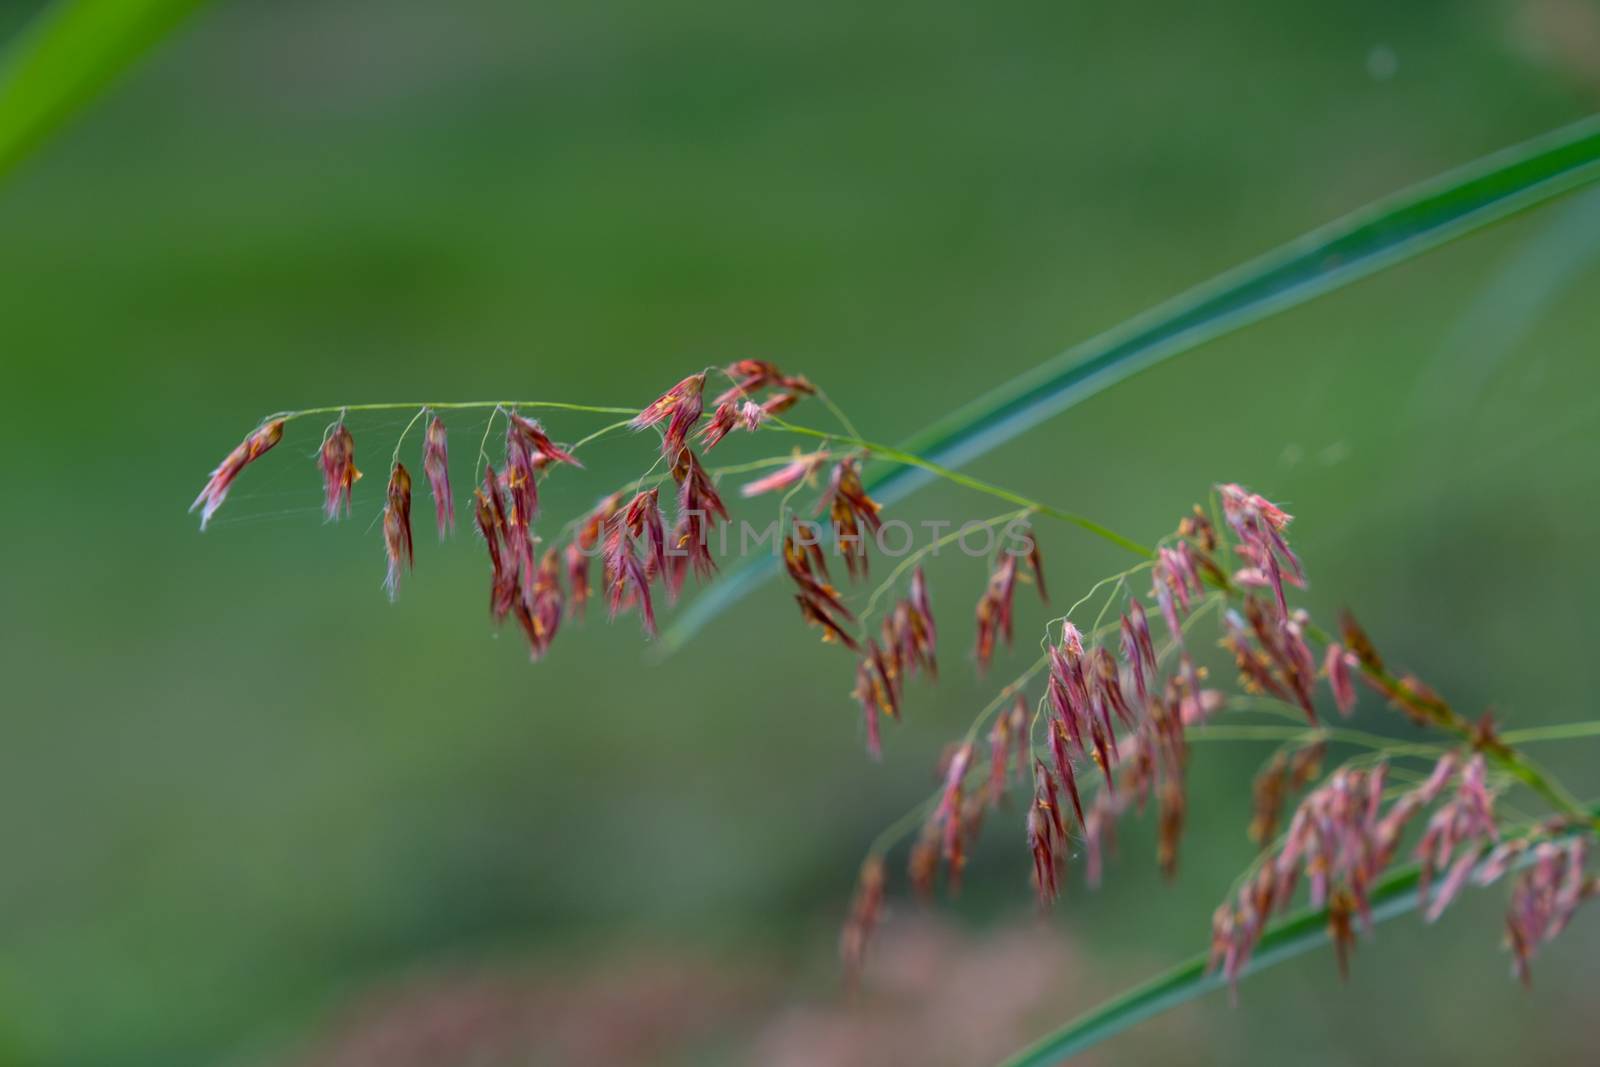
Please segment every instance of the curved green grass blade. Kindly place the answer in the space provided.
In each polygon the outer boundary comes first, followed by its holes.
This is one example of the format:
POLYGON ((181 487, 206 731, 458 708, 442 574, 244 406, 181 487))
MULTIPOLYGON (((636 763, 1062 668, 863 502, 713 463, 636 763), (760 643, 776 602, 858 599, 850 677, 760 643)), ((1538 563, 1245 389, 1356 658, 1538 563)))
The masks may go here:
MULTIPOLYGON (((1228 984, 1219 971, 1206 974, 1207 955, 1201 953, 1096 1008, 1009 1059, 1002 1067, 1043 1067, 1059 1063, 1147 1019, 1228 984)), ((1245 977, 1328 943, 1327 909, 1304 910, 1273 925, 1264 935, 1243 973, 1245 977)), ((1396 870, 1377 884, 1371 896, 1373 921, 1378 922, 1416 909, 1418 870, 1414 864, 1396 870)))
POLYGON ((10 43, 0 61, 0 177, 7 173, 48 134, 104 87, 112 78, 194 9, 203 0, 56 0, 10 43))
MULTIPOLYGON (((1599 115, 1494 154, 1360 210, 1185 293, 1042 364, 963 407, 904 442, 899 448, 948 467, 961 465, 1143 369, 1282 310, 1293 307, 1432 248, 1600 178, 1600 119, 1599 115)), ((691 603, 663 633, 661 652, 673 652, 709 621, 778 570, 776 558, 761 557, 738 564, 691 603)), ((867 472, 866 486, 880 500, 892 503, 928 481, 926 471, 879 462, 867 472)))

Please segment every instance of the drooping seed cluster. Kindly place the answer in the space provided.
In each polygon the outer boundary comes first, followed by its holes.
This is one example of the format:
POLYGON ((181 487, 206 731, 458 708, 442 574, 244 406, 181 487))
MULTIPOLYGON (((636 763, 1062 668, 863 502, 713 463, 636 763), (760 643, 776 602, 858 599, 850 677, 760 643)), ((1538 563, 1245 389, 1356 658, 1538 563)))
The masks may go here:
MULTIPOLYGON (((1331 906, 1332 931, 1343 971, 1355 931, 1349 917, 1357 916, 1370 925, 1370 889, 1394 858, 1406 825, 1454 781, 1459 781, 1456 796, 1434 817, 1471 808, 1474 818, 1454 823, 1451 838, 1439 841, 1439 849, 1447 858, 1458 849, 1470 866, 1483 841, 1495 834, 1491 798, 1484 787, 1484 763, 1476 756, 1463 770, 1453 755, 1442 758, 1426 781, 1384 807, 1388 766, 1381 762, 1369 768, 1341 768, 1305 798, 1296 810, 1283 840, 1268 856, 1232 902, 1226 902, 1214 913, 1211 966, 1220 966, 1229 982, 1237 982, 1272 915, 1287 909, 1302 876, 1307 882, 1312 907, 1331 906)), ((1455 893, 1445 885, 1429 908, 1436 915, 1455 893)))
MULTIPOLYGON (((1589 844, 1583 836, 1575 836, 1561 843, 1545 841, 1533 846, 1533 863, 1517 880, 1512 889, 1507 915, 1505 943, 1513 958, 1512 972, 1526 984, 1531 981, 1530 961, 1541 945, 1559 937, 1582 902, 1600 894, 1600 879, 1585 872, 1589 844)), ((1479 884, 1488 884, 1502 873, 1515 856, 1528 848, 1527 839, 1500 845, 1486 860, 1478 875, 1479 884)))
MULTIPOLYGON (((868 637, 865 651, 858 662, 854 695, 863 712, 869 754, 878 759, 881 753, 880 715, 898 719, 904 680, 920 672, 937 679, 936 630, 923 569, 919 566, 914 572, 908 593, 884 618, 881 629, 881 639, 868 637)), ((853 639, 846 633, 844 639, 854 645, 853 639)))
MULTIPOLYGON (((965 739, 949 747, 907 863, 917 894, 930 895, 941 876, 954 894, 987 813, 1003 808, 1012 789, 1023 793, 1032 882, 1042 906, 1058 898, 1068 855, 1080 840, 1087 882, 1097 884, 1122 815, 1155 804, 1158 866, 1173 877, 1187 819, 1188 730, 1204 724, 1226 702, 1194 660, 1187 635, 1203 607, 1223 604, 1220 644, 1231 654, 1243 692, 1300 710, 1311 725, 1297 748, 1280 750, 1255 777, 1249 836, 1266 850, 1240 890, 1213 915, 1212 962, 1233 983, 1248 965, 1272 917, 1287 908, 1303 880, 1312 905, 1324 907, 1343 970, 1358 928, 1371 926, 1372 889, 1399 853, 1407 829, 1429 812, 1414 851, 1425 918, 1436 919, 1468 883, 1484 885, 1525 866, 1512 890, 1505 932, 1515 972, 1526 980, 1533 953, 1563 930, 1581 902, 1600 891, 1575 823, 1552 824, 1520 837, 1501 834, 1486 757, 1527 776, 1486 715, 1473 725, 1414 675, 1391 676, 1366 633, 1346 615, 1338 642, 1329 641, 1285 592, 1305 585, 1305 571, 1285 538, 1292 517, 1261 496, 1232 483, 1216 486, 1216 519, 1198 506, 1140 567, 1121 576, 1103 612, 1113 609, 1130 574, 1149 568, 1150 590, 1120 600, 1121 616, 1086 633, 1064 617, 1047 627, 1044 692, 1031 703, 1023 679, 1006 688, 965 739), (1327 746, 1318 736, 1317 687, 1323 677, 1341 716, 1353 712, 1356 676, 1422 727, 1442 727, 1464 743, 1412 789, 1389 790, 1387 763, 1345 764, 1304 795, 1279 838, 1284 806, 1318 779, 1327 746), (1162 643, 1151 633, 1147 603, 1166 625, 1162 643)), ((507 427, 500 470, 486 456, 472 511, 490 561, 490 614, 497 623, 514 616, 535 660, 547 653, 565 617, 584 615, 590 596, 590 561, 598 555, 609 615, 637 610, 645 633, 654 635, 659 594, 676 601, 691 574, 703 581, 717 569, 711 544, 731 518, 703 456, 736 431, 755 432, 816 389, 766 362, 745 359, 723 370, 733 384, 706 409, 704 372, 683 379, 638 413, 628 425, 659 432, 663 468, 604 498, 548 548, 537 534, 540 482, 559 468, 583 465, 537 421, 498 406, 507 427), (674 485, 670 519, 660 489, 674 485)), ((853 582, 869 574, 868 543, 884 526, 861 473, 864 450, 838 456, 820 450, 793 458, 742 487, 744 497, 800 489, 833 464, 814 511, 825 524, 793 515, 782 541, 783 561, 804 621, 855 656, 855 683, 869 754, 881 754, 881 718, 900 718, 908 679, 938 676, 937 627, 922 566, 872 630, 872 608, 909 565, 898 568, 859 616, 832 582, 827 555, 836 552, 853 582)), ((1049 604, 1038 541, 1029 529, 1021 545, 998 552, 977 606, 974 660, 981 674, 1014 636, 1015 585, 1031 582, 1049 604)), ((397 449, 385 491, 382 524, 390 598, 414 565, 412 479, 397 449)), ((353 437, 342 416, 324 432, 317 456, 328 520, 350 515, 358 470, 353 437)), ((216 467, 194 504, 204 530, 241 472, 280 442, 289 416, 264 421, 216 467)), ((876 851, 865 864, 840 947, 848 968, 858 970, 887 894, 884 858, 876 851)), ((455 528, 447 430, 441 418, 426 407, 422 463, 441 540, 455 528)))
POLYGON ((1253 784, 1253 814, 1248 829, 1248 839, 1259 845, 1265 845, 1275 840, 1283 807, 1288 796, 1298 792, 1320 776, 1327 745, 1323 740, 1296 748, 1292 755, 1280 748, 1256 777, 1253 784))
MULTIPOLYGON (((589 599, 590 559, 600 556, 611 615, 637 608, 647 634, 656 632, 652 587, 676 599, 690 572, 703 579, 713 573, 712 536, 729 514, 700 456, 736 430, 754 432, 770 417, 817 391, 804 377, 787 375, 764 361, 742 360, 723 371, 732 383, 707 419, 702 398, 706 373, 688 376, 641 410, 629 425, 636 430, 659 426, 670 479, 677 485, 676 508, 670 530, 661 509, 659 486, 606 497, 577 526, 565 546, 543 548, 533 528, 540 512, 539 485, 557 466, 583 467, 569 449, 557 444, 538 421, 498 406, 491 417, 505 418, 504 455, 499 469, 485 457, 484 477, 473 493, 473 517, 490 561, 490 613, 497 623, 513 616, 525 633, 532 659, 546 654, 565 614, 582 615, 589 599)), ((412 479, 397 450, 385 492, 382 529, 387 565, 384 585, 392 600, 415 560, 411 519, 412 479)), ((323 510, 329 521, 350 515, 358 470, 354 437, 342 416, 325 431, 316 457, 323 481, 323 510)), ((210 522, 240 472, 280 442, 287 419, 279 416, 255 429, 214 471, 190 511, 200 509, 202 530, 210 522)), ((455 503, 449 468, 448 430, 440 416, 424 407, 418 418, 427 417, 421 463, 433 500, 436 526, 441 540, 455 529, 455 503)), ((827 458, 819 452, 744 488, 747 496, 785 487, 805 478, 827 458)), ((849 476, 853 466, 835 475, 836 494, 850 498, 852 512, 875 507, 849 476)))
MULTIPOLYGON (((1531 847, 1539 860, 1514 888, 1506 938, 1520 975, 1537 945, 1559 933, 1580 901, 1600 891, 1600 880, 1583 872, 1584 846, 1516 837, 1487 852, 1501 837, 1484 753, 1506 753, 1489 716, 1471 727, 1418 678, 1389 676, 1365 632, 1346 616, 1341 642, 1326 642, 1304 611, 1290 607, 1284 589, 1305 585, 1305 571, 1285 540, 1290 517, 1278 507, 1234 484, 1217 487, 1226 542, 1204 511, 1197 508, 1156 552, 1148 598, 1166 622, 1167 649, 1158 649, 1140 597, 1130 597, 1115 625, 1115 650, 1063 619, 1059 639, 1047 642, 1045 691, 1034 716, 1020 693, 990 728, 987 783, 974 790, 971 742, 952 748, 942 765, 940 790, 908 857, 908 878, 919 895, 930 892, 942 868, 953 891, 985 811, 995 809, 1014 782, 1029 791, 1025 823, 1033 885, 1042 906, 1059 896, 1066 855, 1081 848, 1088 883, 1097 885, 1120 816, 1153 800, 1157 810, 1157 861, 1171 876, 1188 811, 1184 775, 1188 754, 1187 730, 1205 723, 1226 701, 1192 660, 1184 629, 1201 604, 1218 598, 1234 605, 1224 616, 1220 644, 1233 655, 1242 692, 1298 708, 1316 728, 1317 683, 1322 679, 1342 716, 1354 710, 1356 674, 1419 723, 1448 726, 1470 744, 1466 754, 1446 753, 1419 784, 1388 796, 1388 764, 1342 765, 1297 803, 1285 834, 1278 836, 1284 806, 1320 777, 1328 743, 1313 729, 1297 747, 1280 750, 1255 778, 1250 836, 1267 850, 1242 887, 1214 916, 1211 963, 1236 983, 1273 917, 1287 909, 1303 880, 1312 906, 1325 908, 1343 971, 1358 928, 1370 925, 1372 888, 1399 855, 1408 828, 1430 812, 1412 853, 1420 868, 1419 889, 1427 919, 1437 918, 1471 879, 1487 885, 1531 847), (1312 639, 1328 644, 1321 657, 1312 653, 1312 639), (1081 767, 1092 765, 1100 773, 1086 782, 1081 767)), ((999 561, 979 608, 979 660, 1006 636, 1017 557, 999 561)))

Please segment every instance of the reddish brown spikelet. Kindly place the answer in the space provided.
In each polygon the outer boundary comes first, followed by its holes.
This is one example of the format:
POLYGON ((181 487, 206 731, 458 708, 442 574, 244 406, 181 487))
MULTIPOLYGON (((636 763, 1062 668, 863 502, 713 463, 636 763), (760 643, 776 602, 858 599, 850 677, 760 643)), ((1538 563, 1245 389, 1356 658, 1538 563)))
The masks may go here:
MULTIPOLYGON (((659 501, 659 488, 639 492, 622 512, 619 518, 614 520, 611 536, 619 540, 625 535, 645 547, 646 573, 652 580, 666 570, 666 536, 659 501)), ((607 548, 608 554, 614 550, 613 542, 608 539, 607 548)))
POLYGON ((1049 599, 1043 568, 1042 559, 1036 534, 1029 530, 1027 536, 1028 550, 1026 555, 1040 599, 1044 604, 1048 605, 1049 599))
POLYGON ((552 548, 545 553, 534 576, 530 590, 517 599, 515 606, 516 615, 529 644, 530 657, 536 661, 545 655, 558 631, 562 616, 563 599, 560 581, 561 565, 557 551, 552 548))
POLYGON ((1179 847, 1185 822, 1186 808, 1186 794, 1180 782, 1170 775, 1163 779, 1159 795, 1159 825, 1157 854, 1158 864, 1164 876, 1170 880, 1176 876, 1178 865, 1179 847))
POLYGON ((947 866, 947 875, 952 892, 958 886, 965 859, 963 839, 963 814, 964 782, 973 754, 971 742, 958 745, 951 754, 946 769, 939 803, 934 814, 934 821, 941 829, 940 856, 947 866))
POLYGON ((867 495, 860 478, 859 466, 855 458, 847 458, 836 465, 830 479, 830 484, 819 505, 819 510, 826 509, 831 517, 836 545, 845 562, 847 570, 856 579, 865 576, 868 569, 867 543, 864 531, 875 533, 881 528, 880 506, 867 495))
POLYGON ((341 421, 326 435, 320 452, 319 461, 324 483, 324 511, 326 519, 335 520, 342 514, 348 515, 351 507, 351 493, 354 483, 362 476, 354 461, 354 440, 347 427, 341 421))
POLYGON ((878 698, 878 683, 869 660, 864 658, 857 665, 855 686, 852 693, 860 705, 863 713, 868 754, 874 759, 880 759, 882 750, 879 717, 882 711, 878 698))
POLYGON ((567 545, 564 554, 569 589, 574 613, 581 618, 585 613, 589 592, 589 563, 619 506, 620 494, 612 494, 604 499, 587 515, 579 526, 572 542, 567 545))
POLYGON ((1141 701, 1149 700, 1150 683, 1158 666, 1146 618, 1142 608, 1136 599, 1131 601, 1129 611, 1120 619, 1120 635, 1122 655, 1129 666, 1133 677, 1136 692, 1141 701))
POLYGON ((795 392, 785 392, 772 395, 760 404, 764 417, 780 415, 796 405, 800 398, 800 394, 795 392))
POLYGON ((863 864, 848 918, 841 933, 840 954, 847 981, 853 986, 858 982, 863 968, 868 945, 880 919, 885 893, 886 878, 884 864, 881 856, 871 855, 863 864))
POLYGON ((571 598, 572 612, 580 620, 585 616, 589 593, 589 558, 574 541, 566 545, 562 551, 562 556, 571 598))
POLYGON ((1248 833, 1249 839, 1259 845, 1272 841, 1276 834, 1283 805, 1287 791, 1288 761, 1281 751, 1276 753, 1255 779, 1253 785, 1253 814, 1248 833))
POLYGON ((645 569, 630 547, 617 557, 614 567, 608 567, 608 606, 610 618, 614 620, 618 613, 636 605, 640 611, 641 623, 647 635, 654 637, 657 631, 649 582, 645 569))
POLYGON ((1322 764, 1326 751, 1326 741, 1319 741, 1298 749, 1290 761, 1288 779, 1289 789, 1296 791, 1320 777, 1322 764))
POLYGON ((1067 746, 1067 731, 1061 720, 1057 718, 1051 722, 1047 730, 1049 749, 1056 772, 1067 792, 1080 825, 1085 825, 1085 818, 1080 795, 1076 782, 1075 771, 1067 746))
POLYGON ((996 806, 1003 797, 1007 786, 1008 767, 1013 751, 1017 753, 1017 770, 1019 777, 1026 772, 1029 745, 1026 736, 1018 736, 1019 732, 1026 733, 1028 724, 1027 713, 1028 708, 1026 696, 1019 692, 1010 708, 997 716, 988 736, 990 748, 990 773, 988 787, 988 801, 996 806))
POLYGON ((728 521, 729 515, 709 476, 704 469, 695 453, 686 448, 679 452, 673 468, 673 477, 679 488, 679 498, 678 503, 680 511, 698 511, 710 516, 720 517, 724 521, 728 521))
POLYGON ((825 556, 813 527, 795 520, 783 543, 783 557, 786 571, 798 587, 803 598, 811 601, 817 606, 851 621, 853 617, 840 599, 837 591, 829 582, 825 556))
POLYGON ((926 580, 923 568, 919 566, 914 570, 908 593, 908 600, 925 627, 927 639, 930 648, 937 642, 937 632, 926 580))
POLYGON ((412 482, 409 474, 403 465, 397 462, 393 467, 386 493, 386 503, 383 515, 383 528, 388 566, 385 586, 391 600, 397 598, 402 568, 411 569, 414 565, 414 556, 411 517, 412 482))
POLYGON ((1214 552, 1219 545, 1215 529, 1206 513, 1199 505, 1195 505, 1190 514, 1181 521, 1178 528, 1179 535, 1192 540, 1206 553, 1214 552))
POLYGON ((200 529, 204 530, 215 513, 224 503, 232 483, 244 468, 278 444, 283 434, 284 420, 278 419, 266 423, 250 433, 212 472, 206 484, 189 509, 190 513, 201 508, 200 529))
POLYGON ((1014 592, 1018 565, 1016 556, 1008 552, 1001 552, 986 588, 976 607, 976 634, 975 657, 979 671, 984 672, 991 663, 998 639, 1003 639, 1008 646, 1012 642, 1014 592))
POLYGON ((755 359, 739 360, 725 369, 725 373, 733 381, 733 385, 718 396, 715 401, 719 405, 737 399, 747 398, 762 389, 773 388, 786 390, 791 395, 812 395, 816 390, 805 377, 785 375, 774 363, 755 359))
POLYGON ((693 452, 685 447, 678 453, 672 474, 678 485, 678 511, 667 551, 667 583, 669 594, 676 597, 685 576, 685 563, 703 580, 716 570, 710 551, 710 534, 718 520, 726 522, 729 516, 708 475, 693 452))
POLYGON ((534 468, 540 470, 554 463, 564 463, 581 469, 583 465, 569 452, 557 446, 545 432, 538 421, 526 418, 513 411, 508 414, 508 430, 519 437, 530 454, 534 468))
POLYGON ((507 415, 505 484, 509 505, 507 513, 515 557, 531 570, 531 546, 523 553, 521 544, 538 512, 537 478, 539 471, 554 463, 564 463, 582 467, 575 457, 555 445, 536 422, 512 412, 507 415))
POLYGON ((1349 653, 1338 643, 1329 643, 1324 659, 1324 669, 1339 712, 1343 717, 1348 717, 1354 709, 1356 698, 1350 671, 1357 663, 1356 657, 1349 653))
POLYGON ((901 676, 900 668, 894 657, 890 655, 874 639, 868 638, 866 657, 873 667, 872 673, 879 691, 878 697, 880 706, 886 715, 898 720, 901 676))
POLYGON ((914 893, 921 899, 927 900, 932 897, 939 867, 940 849, 940 838, 938 826, 933 820, 924 823, 918 839, 909 851, 907 862, 908 877, 914 893))
POLYGON ((826 450, 804 455, 797 451, 792 461, 772 474, 750 482, 741 487, 741 495, 747 498, 789 488, 810 478, 830 458, 826 450))
POLYGON ((883 622, 884 647, 897 669, 896 673, 908 675, 924 670, 931 677, 937 678, 936 639, 936 626, 932 615, 924 577, 920 566, 914 574, 908 596, 899 602, 883 622))
POLYGON ((703 389, 705 376, 703 372, 685 378, 644 408, 629 425, 637 431, 667 420, 668 424, 663 434, 662 455, 675 458, 684 447, 689 434, 703 414, 703 389))
POLYGON ((475 520, 491 560, 491 614, 496 621, 502 620, 510 610, 518 592, 515 562, 505 551, 506 517, 497 477, 491 464, 486 466, 483 486, 475 491, 475 520))
POLYGON ((1347 611, 1341 613, 1340 627, 1344 645, 1362 667, 1369 671, 1381 674, 1385 670, 1383 661, 1369 637, 1351 613, 1347 611))
POLYGON ((855 652, 860 652, 860 646, 856 639, 815 599, 800 594, 795 598, 801 609, 803 619, 810 625, 818 626, 823 632, 822 637, 823 643, 837 643, 855 652))
POLYGON ((1526 985, 1531 981, 1530 962, 1540 945, 1554 940, 1565 928, 1581 903, 1600 892, 1600 884, 1585 872, 1588 847, 1584 837, 1575 837, 1563 842, 1542 842, 1535 847, 1533 864, 1518 879, 1513 888, 1506 918, 1507 946, 1513 955, 1513 971, 1526 985))
POLYGON ((1486 709, 1470 730, 1470 743, 1475 751, 1492 753, 1501 756, 1509 755, 1511 750, 1500 737, 1493 712, 1486 709))
POLYGON ((728 401, 719 404, 708 421, 700 428, 698 435, 705 450, 709 451, 740 424, 739 408, 735 402, 728 401))
POLYGON ((1026 826, 1033 863, 1034 882, 1041 907, 1049 906, 1058 896, 1060 858, 1064 851, 1057 848, 1066 843, 1065 829, 1062 822, 1057 787, 1043 761, 1036 760, 1034 768, 1034 796, 1026 821, 1026 826))
POLYGON ((1334 894, 1328 905, 1328 933, 1334 946, 1341 980, 1349 980, 1349 956, 1355 944, 1355 930, 1353 920, 1357 910, 1357 902, 1348 890, 1341 889, 1334 894))
POLYGON ((1120 670, 1116 659, 1107 648, 1101 646, 1094 649, 1093 660, 1095 689, 1104 706, 1110 707, 1124 724, 1132 728, 1135 724, 1133 711, 1127 702, 1122 689, 1120 670))
POLYGON ((423 457, 423 467, 435 507, 437 531, 441 541, 455 529, 453 494, 449 476, 447 430, 439 416, 434 416, 426 429, 423 457))

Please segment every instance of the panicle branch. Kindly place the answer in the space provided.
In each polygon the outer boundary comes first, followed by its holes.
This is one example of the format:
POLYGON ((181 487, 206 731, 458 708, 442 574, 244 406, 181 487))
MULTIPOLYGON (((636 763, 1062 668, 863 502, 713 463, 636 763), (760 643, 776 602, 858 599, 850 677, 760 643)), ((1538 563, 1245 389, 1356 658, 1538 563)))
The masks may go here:
MULTIPOLYGON (((930 897, 941 877, 953 895, 988 814, 1006 811, 1019 793, 1035 896, 1047 908, 1065 889, 1068 857, 1079 844, 1086 882, 1098 885, 1122 818, 1154 808, 1157 865, 1169 880, 1177 875, 1183 831, 1191 819, 1186 786, 1190 740, 1203 734, 1230 699, 1209 678, 1195 630, 1209 618, 1220 618, 1215 641, 1233 662, 1241 704, 1305 718, 1307 725, 1269 758, 1252 781, 1249 835, 1263 850, 1213 916, 1211 965, 1236 982, 1272 917, 1287 908, 1300 887, 1327 914, 1342 973, 1358 932, 1371 929, 1371 892, 1414 832, 1425 918, 1435 920, 1467 884, 1486 885, 1517 868, 1505 933, 1515 972, 1526 981, 1534 952, 1561 932, 1598 883, 1584 868, 1597 821, 1563 786, 1511 745, 1487 713, 1474 723, 1413 674, 1392 674, 1367 633, 1346 613, 1333 640, 1290 597, 1307 583, 1305 568, 1287 540, 1292 517, 1266 498, 1235 483, 1218 484, 1210 511, 1197 506, 1152 549, 1077 515, 860 437, 848 420, 811 381, 755 359, 690 374, 640 410, 539 401, 444 404, 370 404, 279 413, 263 421, 215 468, 193 505, 205 530, 241 473, 279 443, 295 418, 337 413, 317 449, 327 519, 350 515, 358 471, 348 412, 410 408, 426 423, 421 460, 441 540, 456 526, 447 430, 441 411, 491 408, 472 496, 472 519, 489 561, 489 611, 496 624, 514 616, 533 660, 546 656, 565 619, 582 618, 591 594, 591 560, 598 556, 609 616, 636 610, 646 635, 655 635, 658 596, 675 602, 691 574, 701 582, 713 575, 730 516, 718 480, 733 471, 774 468, 740 487, 744 499, 780 492, 778 548, 804 623, 853 656, 855 697, 869 754, 882 755, 882 720, 902 720, 909 679, 939 676, 938 629, 923 558, 973 527, 1005 534, 976 603, 973 666, 982 675, 1014 639, 1017 583, 1029 584, 1049 604, 1037 518, 1078 526, 1139 556, 1140 563, 1097 584, 1064 615, 1046 623, 1040 658, 999 692, 940 761, 936 792, 873 843, 863 867, 839 948, 854 981, 889 892, 885 854, 908 834, 907 879, 916 895, 930 897), (886 525, 860 474, 867 456, 914 466, 1019 508, 917 549, 862 603, 834 583, 828 557, 841 561, 845 586, 865 579, 886 525), (660 457, 642 477, 608 493, 546 544, 537 532, 544 479, 583 468, 576 451, 624 428, 658 433, 660 457), (1404 743, 1322 726, 1317 705, 1326 698, 1344 718, 1357 710, 1357 677, 1417 725, 1445 737, 1449 745, 1404 743), (771 430, 815 438, 815 451, 708 470, 702 457, 735 433, 771 430), (1556 817, 1524 833, 1510 834, 1497 798, 1514 783, 1548 801, 1556 817), (565 445, 518 409, 629 416, 565 445), (842 432, 815 431, 779 417, 812 396, 840 420, 842 432), (1374 749, 1322 776, 1328 745, 1352 740, 1374 749), (1430 772, 1410 787, 1388 785, 1409 773, 1391 760, 1436 753, 1430 772), (816 483, 828 469, 809 520, 787 502, 816 483), (496 416, 506 420, 499 469, 485 449, 496 416), (713 370, 730 383, 705 409, 706 378, 713 370), (1081 629, 1077 612, 1104 591, 1099 614, 1081 629), (1134 591, 1129 580, 1147 569, 1149 588, 1134 591), (893 596, 874 629, 879 600, 893 596), (671 481, 670 516, 660 490, 671 481)), ((390 470, 381 517, 390 598, 414 566, 411 475, 401 458, 403 431, 390 470)))

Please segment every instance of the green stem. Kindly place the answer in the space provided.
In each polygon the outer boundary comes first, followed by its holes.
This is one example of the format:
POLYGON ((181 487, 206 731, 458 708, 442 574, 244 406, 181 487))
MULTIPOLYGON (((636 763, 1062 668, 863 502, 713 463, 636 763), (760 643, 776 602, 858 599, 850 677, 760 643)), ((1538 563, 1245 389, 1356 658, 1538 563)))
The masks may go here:
POLYGON ((1185 740, 1198 741, 1309 741, 1324 740, 1355 745, 1378 750, 1390 755, 1422 755, 1439 753, 1442 747, 1436 744, 1399 742, 1393 738, 1367 732, 1337 728, 1243 724, 1217 724, 1190 727, 1184 731, 1185 740))
POLYGON ((1508 744, 1522 744, 1538 742, 1576 739, 1588 737, 1600 736, 1600 721, 1585 721, 1573 723, 1528 728, 1506 732, 1500 735, 1502 741, 1508 744))
POLYGON ((465 410, 502 408, 509 410, 516 408, 559 410, 595 414, 618 414, 636 416, 639 409, 590 405, 553 401, 474 401, 470 402, 388 402, 342 405, 329 405, 291 411, 276 412, 262 421, 282 420, 286 422, 305 417, 346 412, 367 412, 422 408, 442 410, 465 410))
POLYGON ((769 421, 778 429, 809 437, 834 440, 854 448, 864 449, 883 459, 889 460, 904 467, 914 467, 959 486, 1009 502, 1046 516, 1075 525, 1125 550, 1147 559, 1155 555, 1154 550, 1086 517, 1059 509, 957 471, 909 452, 876 442, 816 430, 773 417, 769 421))

